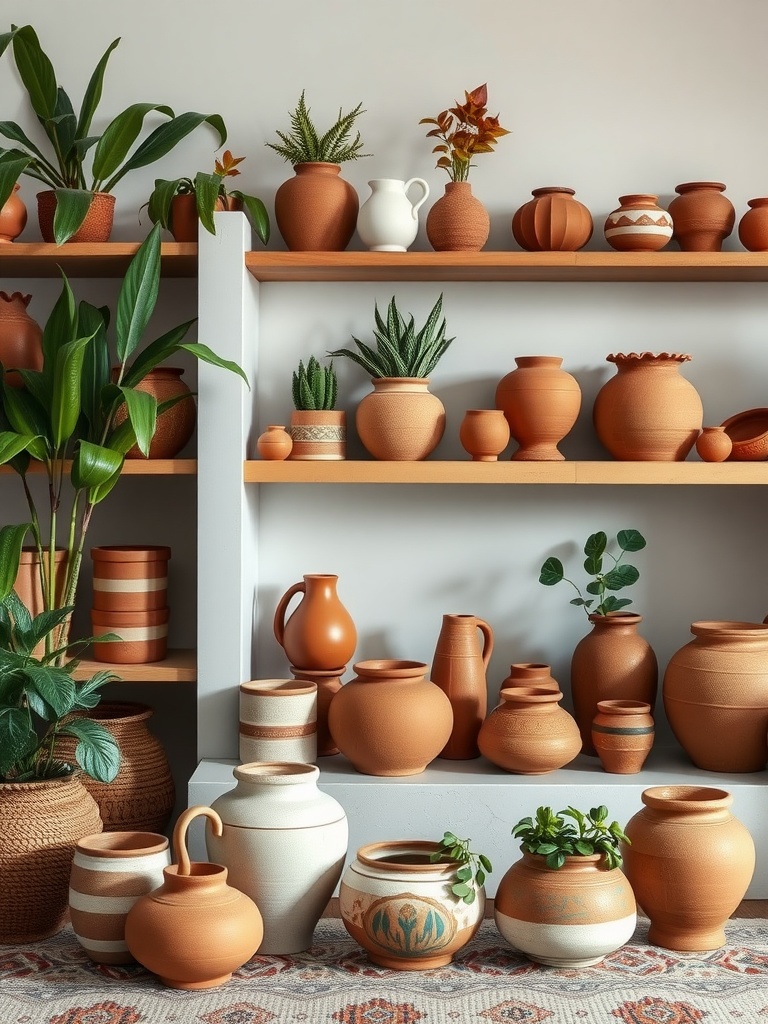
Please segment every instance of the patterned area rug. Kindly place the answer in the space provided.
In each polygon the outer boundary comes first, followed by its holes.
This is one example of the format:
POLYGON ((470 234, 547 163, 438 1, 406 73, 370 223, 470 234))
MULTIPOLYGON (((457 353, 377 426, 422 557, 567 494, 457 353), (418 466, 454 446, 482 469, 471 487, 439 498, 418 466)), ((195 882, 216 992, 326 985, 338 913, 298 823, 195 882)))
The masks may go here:
POLYGON ((450 967, 420 973, 385 970, 374 966, 348 936, 340 921, 325 919, 319 924, 311 952, 289 957, 256 956, 224 986, 200 993, 168 990, 140 967, 101 967, 89 962, 68 929, 43 943, 19 947, 0 947, 0 1021, 4 1024, 313 1024, 619 1024, 768 1024, 768 920, 734 920, 727 925, 727 947, 708 954, 677 954, 646 944, 647 921, 641 922, 631 942, 600 965, 576 971, 536 966, 509 947, 489 920, 450 967))

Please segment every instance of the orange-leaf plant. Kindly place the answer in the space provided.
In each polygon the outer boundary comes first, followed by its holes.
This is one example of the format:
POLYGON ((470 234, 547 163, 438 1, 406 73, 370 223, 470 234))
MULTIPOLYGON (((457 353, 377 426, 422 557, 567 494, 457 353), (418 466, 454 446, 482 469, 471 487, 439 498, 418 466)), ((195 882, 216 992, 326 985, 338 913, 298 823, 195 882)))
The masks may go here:
POLYGON ((436 166, 445 170, 452 181, 468 181, 472 158, 476 154, 492 152, 499 138, 511 133, 500 125, 498 117, 487 116, 487 85, 483 84, 470 92, 465 92, 465 103, 443 111, 435 118, 422 118, 418 123, 436 125, 427 134, 428 138, 436 138, 440 140, 432 152, 440 154, 436 166))

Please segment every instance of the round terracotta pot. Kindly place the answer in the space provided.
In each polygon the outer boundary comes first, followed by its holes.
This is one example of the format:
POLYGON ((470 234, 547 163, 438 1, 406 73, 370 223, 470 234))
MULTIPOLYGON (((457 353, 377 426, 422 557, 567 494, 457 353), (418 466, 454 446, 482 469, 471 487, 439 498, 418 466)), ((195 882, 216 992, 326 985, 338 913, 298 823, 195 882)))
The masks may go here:
POLYGON ((313 764, 317 756, 317 683, 283 679, 260 679, 241 683, 239 690, 239 758, 244 763, 287 761, 313 764))
POLYGON ((473 461, 488 462, 495 462, 509 443, 510 435, 509 425, 501 409, 482 409, 480 410, 467 410, 460 426, 459 437, 461 444, 470 455, 473 461))
POLYGON ((500 692, 501 703, 493 709, 482 725, 478 739, 479 750, 488 760, 509 772, 526 775, 539 775, 554 771, 571 762, 581 750, 581 741, 578 728, 573 718, 558 705, 564 694, 533 687, 508 687, 500 692))
POLYGON ((3 881, 0 887, 0 944, 36 942, 60 931, 66 922, 70 871, 76 844, 83 837, 100 831, 103 826, 96 803, 83 785, 80 772, 67 777, 36 782, 16 783, 0 782, 0 872, 3 881))
POLYGON ((768 408, 757 408, 742 411, 729 417, 720 425, 731 442, 731 450, 729 458, 735 461, 762 461, 768 458, 768 408))
MULTIPOLYGON (((171 234, 176 242, 198 243, 199 221, 196 196, 193 192, 174 196, 171 201, 169 223, 171 234)), ((214 209, 219 211, 225 209, 225 202, 220 198, 215 202, 214 209)))
POLYGON ((581 391, 577 381, 571 374, 561 368, 562 358, 551 356, 527 356, 514 358, 518 368, 503 377, 496 388, 495 405, 503 411, 510 427, 511 435, 520 446, 510 457, 514 460, 561 461, 565 459, 556 446, 570 431, 576 422, 581 404, 581 391))
POLYGON ((13 387, 22 387, 22 379, 15 369, 42 370, 43 364, 42 339, 42 329, 36 321, 28 315, 27 308, 32 297, 19 292, 7 293, 0 290, 0 361, 6 370, 5 383, 13 387))
POLYGON ((27 222, 27 208, 23 201, 18 194, 20 186, 17 182, 7 202, 0 209, 0 244, 13 242, 22 232, 27 222))
POLYGON ((290 434, 283 425, 268 425, 267 430, 258 436, 257 443, 257 450, 262 459, 274 461, 283 461, 288 458, 293 447, 293 441, 290 434))
POLYGON ((291 586, 278 602, 274 616, 273 629, 276 640, 284 649, 291 664, 307 671, 336 671, 341 673, 354 654, 357 641, 357 632, 351 616, 338 597, 337 588, 338 576, 331 574, 305 574, 302 581, 291 586), (303 595, 291 615, 286 618, 289 603, 295 594, 303 595))
MULTIPOLYGON (((68 243, 77 243, 82 242, 95 243, 109 241, 112 232, 115 203, 115 196, 109 193, 96 192, 85 219, 79 229, 68 239, 68 243)), ((43 242, 55 243, 53 228, 54 217, 57 203, 56 191, 48 190, 37 193, 38 219, 43 242)))
POLYGON ((723 195, 726 185, 716 182, 687 182, 676 186, 677 197, 670 203, 669 210, 674 226, 674 237, 683 251, 701 251, 720 252, 723 240, 732 232, 735 221, 735 211, 731 202, 723 195))
POLYGON ((616 364, 617 373, 604 384, 596 396, 593 408, 593 421, 598 438, 613 458, 628 461, 683 461, 693 448, 702 426, 703 408, 700 397, 694 386, 679 373, 681 365, 692 358, 688 354, 643 352, 609 354, 606 359, 616 364))
POLYGON ((725 945, 724 924, 744 897, 754 871, 755 851, 753 840, 745 826, 730 814, 733 796, 721 789, 692 786, 662 786, 645 790, 641 797, 644 807, 630 819, 624 830, 632 845, 622 844, 624 869, 640 905, 650 919, 649 942, 669 949, 687 951, 712 950, 725 945))
POLYGON ((544 857, 523 851, 521 860, 514 862, 500 881, 494 905, 495 922, 502 936, 512 945, 534 961, 554 967, 577 969, 600 963, 607 954, 621 948, 633 935, 636 925, 636 903, 630 883, 619 868, 607 869, 602 855, 567 856, 563 866, 557 870, 548 868, 544 857))
POLYGON ((592 742, 604 770, 613 774, 633 774, 640 771, 653 745, 655 728, 650 705, 641 701, 625 700, 605 700, 597 702, 597 712, 592 723, 592 742))
POLYGON ((290 665, 291 671, 296 680, 313 682, 317 687, 317 756, 326 756, 338 754, 339 750, 332 738, 328 725, 328 711, 334 695, 342 686, 340 669, 328 671, 316 670, 302 670, 290 665))
POLYGON ((619 207, 608 215, 604 227, 605 239, 611 247, 619 251, 657 251, 665 247, 672 239, 673 231, 673 223, 670 214, 658 205, 658 196, 651 194, 633 194, 619 197, 619 207))
POLYGON ((353 666, 356 676, 336 693, 330 705, 328 723, 334 742, 358 771, 368 775, 390 777, 420 774, 441 751, 450 737, 453 724, 453 712, 448 697, 426 677, 428 666, 420 662, 384 659, 359 662, 353 666))
POLYGON ((641 615, 629 613, 612 613, 608 615, 589 615, 592 630, 579 641, 571 658, 571 688, 575 719, 578 723, 582 739, 582 751, 592 756, 596 754, 592 739, 592 722, 597 712, 598 702, 604 700, 635 700, 655 706, 658 678, 658 668, 656 656, 650 645, 637 631, 642 619, 641 615))
POLYGON ((338 461, 346 458, 346 412, 342 410, 292 410, 289 430, 293 445, 288 457, 293 460, 324 461, 338 461))
POLYGON ((340 176, 341 166, 320 161, 294 165, 295 176, 280 185, 275 195, 275 216, 278 228, 289 250, 294 251, 344 251, 355 231, 359 207, 359 200, 355 189, 340 176))
POLYGON ((165 607, 146 611, 104 611, 92 607, 90 614, 94 636, 113 633, 120 637, 120 641, 96 642, 92 644, 93 657, 96 661, 118 664, 143 664, 164 660, 167 655, 169 608, 165 607))
MULTIPOLYGON (((155 433, 150 443, 149 459, 172 459, 187 445, 195 429, 197 411, 195 402, 190 389, 181 378, 185 370, 177 367, 158 366, 149 371, 134 389, 151 394, 159 403, 182 396, 175 404, 158 415, 155 433)), ((134 446, 125 454, 128 459, 145 458, 138 447, 134 446)), ((115 415, 115 424, 121 423, 126 417, 124 405, 115 415)))
POLYGON ((444 193, 429 210, 426 221, 426 233, 432 248, 437 251, 480 251, 487 241, 490 231, 490 218, 484 206, 472 193, 470 182, 450 182, 446 183, 444 193))
POLYGON ((478 757, 480 752, 477 743, 478 734, 486 715, 487 705, 487 688, 486 671, 494 647, 493 631, 488 623, 470 614, 446 614, 443 618, 430 673, 431 680, 448 696, 453 712, 453 727, 448 741, 439 755, 444 758, 462 760, 478 757))
POLYGON ((474 902, 468 905, 451 893, 458 864, 444 860, 431 862, 430 857, 441 849, 435 841, 403 840, 369 844, 360 848, 342 878, 339 894, 340 915, 348 932, 376 965, 395 970, 426 970, 447 965, 475 934, 483 918, 486 893, 481 886, 474 902))
POLYGON ((93 563, 93 608, 108 612, 142 612, 167 607, 168 581, 168 563, 171 556, 171 547, 159 546, 122 545, 93 547, 90 552, 93 563))
POLYGON ((376 459, 387 461, 419 461, 427 458, 439 443, 444 433, 446 417, 443 403, 428 390, 429 378, 373 378, 372 382, 374 390, 361 400, 356 411, 356 428, 361 441, 369 453, 376 459))
POLYGON ((724 426, 703 426, 702 431, 696 440, 695 445, 696 450, 702 460, 706 462, 721 462, 726 460, 732 452, 733 443, 724 426))
POLYGON ((512 233, 518 244, 526 251, 576 251, 584 247, 592 237, 593 223, 591 215, 586 206, 574 199, 575 190, 564 187, 543 187, 532 190, 533 198, 517 210, 512 221, 512 233))
POLYGON ((699 621, 690 626, 695 638, 672 655, 664 674, 662 689, 665 711, 675 737, 697 767, 710 771, 742 773, 763 771, 768 759, 768 625, 760 623, 717 621, 699 621))
POLYGON ((749 200, 747 205, 751 208, 742 217, 738 226, 738 235, 743 246, 750 251, 768 251, 768 196, 749 200))

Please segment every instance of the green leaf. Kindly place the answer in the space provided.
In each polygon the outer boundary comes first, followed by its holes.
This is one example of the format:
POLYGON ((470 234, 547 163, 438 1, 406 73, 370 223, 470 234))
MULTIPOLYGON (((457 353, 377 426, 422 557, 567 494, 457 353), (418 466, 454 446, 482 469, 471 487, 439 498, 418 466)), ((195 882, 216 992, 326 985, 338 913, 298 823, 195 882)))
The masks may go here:
POLYGON ((590 557, 600 558, 606 550, 607 544, 607 535, 603 532, 598 532, 589 536, 585 544, 584 550, 584 554, 590 557))
POLYGON ((632 604, 631 599, 619 599, 612 596, 607 596, 600 606, 602 615, 617 611, 632 604))
POLYGON ((646 541, 639 531, 630 529, 619 531, 617 535, 617 541, 622 551, 633 552, 641 550, 646 546, 646 541))
POLYGON ((586 592, 595 595, 601 595, 605 588, 602 576, 600 580, 592 581, 589 582, 586 587, 586 592))
POLYGON ((99 503, 105 499, 116 485, 121 476, 122 470, 122 462, 120 467, 106 482, 96 487, 90 488, 88 492, 88 500, 90 504, 95 505, 99 503))
POLYGON ((52 63, 42 49, 35 31, 30 24, 17 29, 12 43, 14 58, 18 71, 29 97, 34 112, 43 121, 54 116, 57 94, 57 83, 52 63))
POLYGON ((149 393, 125 387, 120 388, 124 397, 129 419, 132 425, 139 449, 145 457, 149 456, 150 443, 155 433, 158 408, 157 399, 149 393))
POLYGON ((586 572, 591 575, 596 576, 602 572, 603 562, 601 556, 595 555, 589 555, 584 561, 583 566, 586 572))
POLYGON ((52 395, 54 371, 57 353, 60 347, 76 339, 77 311, 75 298, 66 275, 62 272, 62 289, 44 327, 43 334, 44 376, 47 382, 48 393, 52 395))
POLYGON ((14 187, 21 175, 31 162, 31 158, 13 151, 7 151, 0 154, 0 210, 3 207, 14 191, 14 187))
POLYGON ((451 890, 453 894, 462 898, 466 896, 473 891, 471 886, 464 882, 459 882, 452 885, 451 890))
POLYGON ((542 855, 546 855, 556 851, 559 847, 555 844, 551 843, 540 843, 537 847, 537 853, 542 855))
POLYGON ((566 860, 566 856, 561 850, 547 855, 545 862, 549 868, 556 870, 562 867, 566 860))
POLYGON ((30 723, 29 715, 25 710, 14 707, 0 707, 0 777, 4 774, 20 760, 32 754, 36 748, 38 743, 37 736, 30 723))
POLYGON ((470 882, 473 876, 473 871, 469 865, 464 865, 456 870, 456 877, 459 881, 470 882))
POLYGON ((552 586, 562 581, 564 577, 564 569, 561 561, 554 557, 550 557, 544 563, 541 568, 540 573, 539 582, 546 586, 552 586))
POLYGON ((92 341, 86 350, 83 362, 81 387, 82 411, 88 423, 89 429, 89 438, 95 441, 101 438, 104 426, 104 418, 101 401, 103 388, 110 382, 110 360, 106 329, 110 311, 105 307, 100 309, 82 300, 78 307, 77 332, 79 336, 92 336, 92 341))
POLYGON ((65 345, 57 351, 51 408, 51 425, 53 446, 58 449, 72 437, 80 415, 81 405, 81 377, 85 349, 91 337, 78 339, 65 345))
POLYGON ((29 681, 28 690, 34 691, 43 702, 51 709, 52 715, 42 715, 49 720, 58 720, 70 713, 74 709, 75 701, 75 682, 68 673, 62 670, 49 667, 30 667, 25 670, 25 675, 29 681))
POLYGON ((173 180, 156 179, 153 191, 150 196, 147 204, 149 217, 153 224, 159 222, 161 226, 167 230, 171 230, 171 206, 173 198, 178 194, 181 183, 186 179, 181 178, 173 180))
POLYGON ((232 361, 223 359, 214 353, 207 345, 198 342, 196 343, 185 343, 178 346, 182 350, 189 352, 198 359, 209 364, 225 369, 235 373, 242 378, 250 390, 250 386, 247 376, 237 363, 232 361))
POLYGON ((470 905, 475 902, 476 894, 474 888, 471 888, 467 894, 462 897, 464 904, 470 905))
POLYGON ((56 145, 57 152, 61 154, 63 160, 69 163, 72 148, 75 140, 77 119, 76 119, 70 98, 62 87, 58 87, 54 117, 50 120, 50 132, 46 124, 46 130, 49 135, 53 134, 57 140, 56 145))
POLYGON ((116 321, 117 351, 119 361, 123 364, 136 348, 154 310, 159 292, 161 244, 160 239, 160 227, 156 223, 132 259, 120 289, 118 300, 116 321))
POLYGON ((49 434, 49 424, 45 409, 35 398, 22 388, 14 388, 3 385, 1 390, 3 411, 11 426, 17 433, 33 440, 28 442, 26 448, 35 458, 44 459, 48 456, 45 441, 49 434))
POLYGON ((34 435, 25 435, 5 431, 7 432, 0 432, 0 465, 7 463, 13 459, 16 455, 25 450, 34 439, 34 435))
POLYGON ((608 590, 615 591, 634 584, 639 578, 639 572, 635 566, 620 564, 611 569, 603 578, 604 585, 608 590))
POLYGON ((492 865, 488 857, 482 854, 478 854, 478 858, 487 873, 492 873, 493 871, 492 865))
POLYGON ((177 326, 156 339, 139 353, 133 363, 126 368, 122 381, 123 386, 136 387, 151 369, 163 362, 170 356, 179 351, 180 343, 196 320, 194 319, 177 326))
POLYGON ((71 720, 61 730, 62 734, 74 736, 79 740, 75 750, 76 761, 84 771, 93 778, 105 783, 113 781, 117 774, 120 762, 120 751, 114 736, 100 723, 85 718, 71 720))
POLYGON ((92 75, 84 94, 77 126, 76 135, 81 140, 88 135, 93 117, 101 98, 105 71, 110 55, 120 42, 119 36, 109 46, 98 63, 92 75))
POLYGON ((54 238, 57 245, 61 245, 70 239, 82 225, 89 211, 93 198, 93 193, 85 190, 68 188, 64 189, 58 188, 56 192, 56 204, 53 223, 54 238))
POLYGON ((204 228, 211 234, 216 234, 214 219, 214 213, 220 192, 221 184, 221 176, 211 173, 198 172, 194 180, 194 187, 198 217, 204 228))
POLYGON ((94 152, 92 169, 94 184, 101 191, 111 192, 115 181, 103 184, 118 169, 125 159, 129 151, 141 132, 147 115, 153 111, 173 119, 173 111, 169 106, 147 103, 134 103, 114 118, 103 132, 94 152))
POLYGON ((101 691, 105 685, 119 679, 112 671, 103 670, 96 673, 88 680, 83 683, 77 688, 75 700, 75 710, 91 710, 98 705, 101 699, 101 691))
POLYGON ((73 485, 76 489, 95 488, 103 485, 110 481, 113 475, 121 471, 124 459, 121 453, 111 449, 82 440, 78 445, 73 460, 71 471, 71 477, 73 485))
POLYGON ((575 844, 575 848, 578 853, 585 856, 593 855, 595 851, 593 844, 584 840, 578 840, 575 844))
POLYGON ((265 205, 259 198, 247 195, 238 190, 232 190, 229 194, 242 202, 247 219, 263 244, 267 244, 270 237, 270 219, 265 205))
POLYGON ((0 602, 3 602, 13 589, 17 577, 23 543, 27 533, 33 528, 31 523, 17 525, 6 525, 0 529, 0 602))

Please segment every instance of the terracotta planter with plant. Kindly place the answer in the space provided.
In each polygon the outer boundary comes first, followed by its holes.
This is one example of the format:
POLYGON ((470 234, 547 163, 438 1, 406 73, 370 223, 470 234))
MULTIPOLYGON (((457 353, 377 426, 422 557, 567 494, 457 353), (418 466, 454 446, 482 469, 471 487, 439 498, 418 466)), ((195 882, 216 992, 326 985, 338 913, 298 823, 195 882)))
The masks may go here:
POLYGON ((335 409, 338 390, 337 378, 332 363, 326 367, 322 367, 315 357, 311 356, 305 367, 302 360, 292 376, 292 395, 295 408, 291 413, 290 433, 293 444, 288 457, 293 460, 324 461, 338 461, 346 458, 346 411, 335 409))

